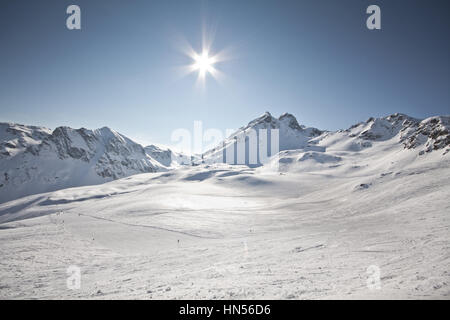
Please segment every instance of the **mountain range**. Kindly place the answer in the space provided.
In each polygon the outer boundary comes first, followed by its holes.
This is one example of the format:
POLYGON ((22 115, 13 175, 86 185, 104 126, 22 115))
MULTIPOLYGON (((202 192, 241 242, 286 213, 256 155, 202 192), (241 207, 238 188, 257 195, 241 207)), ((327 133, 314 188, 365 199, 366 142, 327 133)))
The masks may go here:
POLYGON ((107 127, 94 130, 59 127, 53 130, 42 127, 0 122, 0 203, 28 195, 79 186, 99 184, 137 174, 172 170, 184 165, 201 164, 200 158, 208 162, 222 162, 224 150, 240 139, 247 137, 252 128, 258 133, 261 129, 279 129, 279 165, 286 170, 295 163, 296 170, 305 170, 311 161, 322 165, 331 163, 336 169, 344 153, 346 157, 373 150, 376 145, 388 141, 393 151, 419 155, 425 157, 427 153, 436 152, 445 157, 450 148, 450 116, 437 116, 424 119, 416 119, 403 114, 395 114, 380 118, 371 118, 364 122, 358 123, 345 130, 332 132, 300 125, 294 115, 286 113, 277 118, 267 112, 239 129, 216 147, 193 157, 154 145, 142 146, 123 135, 107 127), (299 159, 293 159, 294 153, 299 159))
POLYGON ((143 146, 108 128, 93 130, 59 127, 52 131, 46 128, 5 123, 0 125, 0 272, 1 278, 0 299, 125 299, 413 299, 448 298, 450 285, 449 266, 450 159, 449 115, 418 119, 402 114, 395 114, 358 123, 345 130, 329 131, 303 126, 293 115, 285 114, 278 117, 265 113, 234 132, 229 137, 201 155, 187 156, 156 145, 143 146), (263 134, 269 129, 278 129, 279 151, 262 163, 247 166, 245 157, 222 160, 224 152, 251 138, 255 131, 263 134), (80 268, 82 286, 78 290, 67 290, 68 268, 80 268))

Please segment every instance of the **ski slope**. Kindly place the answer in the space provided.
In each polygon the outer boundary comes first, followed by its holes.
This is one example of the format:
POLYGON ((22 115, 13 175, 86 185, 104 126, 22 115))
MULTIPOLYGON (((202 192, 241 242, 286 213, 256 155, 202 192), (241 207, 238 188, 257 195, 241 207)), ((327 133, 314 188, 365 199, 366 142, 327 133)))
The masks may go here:
POLYGON ((352 174, 332 174, 326 170, 311 172, 272 172, 266 168, 250 169, 244 166, 219 165, 190 167, 170 172, 141 174, 97 186, 81 187, 27 197, 0 205, 0 269, 1 279, 0 296, 4 299, 35 298, 167 299, 226 298, 264 299, 419 298, 449 298, 449 233, 450 163, 437 158, 441 155, 431 155, 419 165, 391 165, 381 174, 372 174, 373 167, 353 170, 352 174), (81 289, 69 290, 66 285, 67 267, 75 265, 81 269, 81 289), (380 269, 380 290, 367 288, 367 268, 373 264, 380 269))
MULTIPOLYGON (((299 125, 298 134, 306 134, 311 138, 298 148, 283 150, 266 165, 252 168, 244 165, 215 164, 192 166, 180 166, 173 170, 138 174, 98 185, 84 186, 31 195, 0 204, 0 299, 387 299, 448 299, 450 294, 449 278, 450 252, 449 222, 450 202, 450 159, 446 142, 447 118, 432 118, 422 121, 395 115, 384 119, 371 119, 344 131, 311 134, 299 125), (79 267, 82 285, 77 290, 67 286, 70 266, 79 267), (379 271, 377 286, 373 287, 374 270, 379 271)), ((264 115, 263 123, 284 125, 264 115)), ((166 161, 166 154, 161 153, 158 161, 166 161)), ((262 125, 260 120, 250 124, 262 125)))

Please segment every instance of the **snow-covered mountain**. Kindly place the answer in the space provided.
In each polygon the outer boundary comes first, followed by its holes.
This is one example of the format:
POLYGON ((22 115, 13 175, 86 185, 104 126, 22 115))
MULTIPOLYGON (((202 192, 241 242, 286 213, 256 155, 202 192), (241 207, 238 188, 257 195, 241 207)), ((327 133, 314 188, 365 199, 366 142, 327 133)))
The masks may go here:
POLYGON ((348 129, 331 132, 300 125, 293 115, 286 113, 277 118, 267 112, 236 131, 216 147, 204 153, 202 159, 197 156, 193 158, 156 145, 142 146, 119 133, 106 127, 94 130, 59 127, 52 131, 46 128, 9 123, 0 123, 0 203, 28 195, 79 186, 98 184, 136 174, 172 170, 184 165, 207 163, 222 163, 225 159, 227 163, 248 164, 248 153, 243 163, 238 161, 237 155, 231 161, 224 156, 225 151, 241 141, 245 141, 253 133, 259 135, 266 130, 279 129, 279 156, 276 161, 282 170, 311 170, 319 168, 342 168, 341 161, 343 157, 351 158, 358 153, 365 153, 368 157, 377 158, 377 147, 389 148, 394 152, 412 152, 421 156, 432 151, 447 154, 450 148, 450 116, 439 116, 421 120, 402 114, 395 114, 381 118, 371 118, 348 129))
POLYGON ((228 149, 236 148, 237 144, 249 139, 254 132, 260 135, 267 132, 261 130, 279 129, 279 147, 281 162, 286 161, 281 158, 292 150, 302 154, 303 159, 317 157, 319 162, 335 162, 337 158, 329 153, 330 151, 349 152, 356 153, 380 143, 388 141, 390 146, 411 150, 417 150, 420 155, 436 150, 442 150, 444 155, 450 150, 450 116, 440 116, 432 117, 422 120, 416 119, 403 114, 394 114, 380 118, 369 118, 366 122, 355 124, 348 129, 334 132, 320 130, 316 128, 307 127, 299 124, 293 115, 286 113, 277 118, 267 112, 239 129, 218 146, 202 154, 205 160, 211 162, 222 162, 224 158, 227 163, 248 164, 248 149, 245 155, 245 162, 238 162, 236 156, 231 161, 227 161, 224 155, 228 149))
POLYGON ((397 113, 383 118, 370 118, 364 123, 359 123, 344 131, 328 134, 335 137, 340 135, 350 138, 345 141, 352 144, 349 145, 350 149, 355 151, 372 146, 372 142, 377 142, 386 141, 391 139, 402 144, 408 149, 419 149, 421 154, 435 150, 444 150, 444 153, 448 152, 450 143, 450 137, 449 133, 450 125, 450 116, 436 116, 421 120, 397 113))
POLYGON ((8 123, 0 123, 0 191, 0 198, 1 202, 32 194, 56 190, 70 187, 103 183, 109 181, 139 173, 152 172, 166 170, 164 166, 147 154, 143 147, 117 132, 106 127, 94 130, 59 127, 52 131, 46 128, 8 123))
POLYGON ((147 170, 143 173, 97 185, 69 188, 27 196, 0 204, 0 272, 1 278, 0 299, 36 298, 139 299, 332 299, 352 298, 413 299, 448 298, 450 286, 449 265, 450 160, 449 116, 441 116, 421 120, 398 114, 366 121, 335 133, 301 126, 291 114, 277 118, 265 114, 237 131, 216 148, 204 154, 204 160, 213 153, 248 134, 252 128, 279 128, 281 152, 264 165, 254 166, 211 163, 177 166, 169 150, 155 146, 143 148, 109 129, 93 130, 61 128, 52 132, 43 128, 3 124, 0 168, 8 171, 8 185, 0 188, 1 195, 21 196, 10 186, 15 178, 18 191, 25 186, 43 185, 54 190, 65 186, 54 184, 63 179, 82 185, 94 176, 96 183, 147 170), (79 267, 83 272, 80 290, 67 290, 68 266, 79 267), (369 284, 374 269, 379 271, 379 289, 373 290, 369 284))
MULTIPOLYGON (((240 143, 245 144, 245 140, 255 139, 253 141, 265 140, 270 141, 272 138, 270 135, 270 129, 278 129, 279 138, 279 146, 278 151, 297 149, 302 149, 310 146, 310 140, 320 135, 324 132, 315 128, 307 127, 298 123, 296 118, 292 114, 284 113, 278 118, 273 117, 269 112, 265 112, 264 114, 250 122, 246 126, 242 127, 232 134, 218 146, 208 151, 203 154, 204 161, 209 162, 220 162, 224 159, 227 163, 242 164, 249 164, 248 149, 244 161, 239 161, 237 156, 234 156, 234 159, 226 159, 225 153, 236 144, 240 143)), ((267 146, 269 156, 271 148, 268 141, 267 146)), ((264 162, 258 159, 258 163, 264 162)))
POLYGON ((323 132, 319 136, 309 139, 304 147, 296 149, 287 149, 280 152, 277 158, 272 160, 272 165, 277 164, 277 169, 285 172, 292 171, 313 172, 319 170, 326 170, 332 174, 339 173, 351 174, 356 168, 371 167, 378 163, 375 169, 381 172, 393 163, 403 162, 408 163, 419 161, 428 154, 433 152, 444 158, 450 150, 450 116, 440 116, 432 117, 422 120, 413 118, 403 114, 396 113, 383 118, 370 118, 365 122, 356 124, 347 129, 334 132, 323 132))
POLYGON ((157 161, 160 165, 168 169, 172 169, 180 166, 181 165, 191 165, 191 157, 186 155, 182 153, 176 152, 167 147, 163 147, 155 145, 149 145, 144 148, 145 152, 153 159, 157 161))

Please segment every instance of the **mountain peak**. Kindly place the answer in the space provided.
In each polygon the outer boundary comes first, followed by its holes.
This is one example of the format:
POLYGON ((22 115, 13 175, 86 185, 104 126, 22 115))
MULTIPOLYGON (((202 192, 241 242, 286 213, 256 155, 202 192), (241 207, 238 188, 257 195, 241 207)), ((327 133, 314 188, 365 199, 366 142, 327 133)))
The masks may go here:
POLYGON ((289 113, 283 113, 279 118, 278 120, 281 121, 287 121, 290 128, 298 130, 303 130, 303 129, 299 124, 295 116, 289 113))

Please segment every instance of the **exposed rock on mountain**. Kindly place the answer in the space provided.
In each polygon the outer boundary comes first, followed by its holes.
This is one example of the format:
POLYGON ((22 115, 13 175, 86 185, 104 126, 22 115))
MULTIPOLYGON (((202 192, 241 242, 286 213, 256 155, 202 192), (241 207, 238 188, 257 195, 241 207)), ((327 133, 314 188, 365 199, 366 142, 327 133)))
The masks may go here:
POLYGON ((250 164, 256 164, 249 160, 249 148, 248 144, 257 144, 258 152, 258 157, 257 162, 261 164, 263 162, 260 158, 265 151, 261 151, 262 146, 260 142, 264 141, 269 156, 273 155, 272 151, 278 152, 279 151, 312 147, 316 143, 309 141, 323 133, 323 131, 317 129, 304 126, 299 124, 293 115, 286 113, 282 114, 278 119, 273 117, 268 111, 261 116, 250 122, 245 126, 240 128, 223 141, 221 145, 204 153, 204 157, 207 161, 218 162, 222 162, 224 158, 227 163, 250 164), (234 159, 226 159, 226 154, 238 144, 247 144, 245 154, 240 156, 236 155, 238 151, 234 152, 234 159), (278 149, 272 148, 271 141, 277 138, 272 136, 271 129, 278 129, 279 141, 278 149))
POLYGON ((74 129, 67 127, 58 127, 52 132, 46 128, 4 123, 0 125, 1 135, 0 187, 2 191, 0 197, 0 201, 4 201, 30 194, 55 190, 70 187, 101 183, 139 173, 153 172, 166 169, 148 155, 142 146, 122 135, 106 127, 97 130, 79 129, 74 129))
POLYGON ((180 165, 190 165, 191 163, 190 157, 181 153, 176 152, 168 148, 165 148, 154 145, 149 145, 144 148, 146 153, 153 159, 157 161, 160 165, 167 168, 171 168, 176 167, 180 165))
POLYGON ((220 163, 256 165, 263 165, 262 156, 268 159, 278 153, 277 166, 281 171, 311 171, 328 169, 335 170, 346 170, 362 167, 358 162, 348 167, 357 154, 364 152, 367 159, 375 159, 379 153, 387 150, 393 154, 403 152, 418 155, 440 151, 445 156, 450 149, 450 116, 437 116, 422 120, 416 119, 403 114, 395 114, 381 118, 372 118, 352 126, 348 129, 331 132, 300 125, 293 115, 286 113, 277 118, 266 112, 232 134, 219 145, 200 156, 187 156, 159 146, 151 145, 145 148, 117 132, 106 127, 94 130, 59 127, 52 131, 47 128, 0 122, 0 202, 11 200, 22 196, 73 187, 102 183, 140 173, 164 171, 176 168, 182 165, 197 165, 203 163, 220 163), (250 161, 250 144, 257 141, 257 157, 250 161), (275 138, 279 139, 279 149, 272 148, 276 143, 275 138), (271 129, 277 129, 279 137, 271 133, 271 129), (265 147, 260 144, 265 140, 265 147), (348 163, 344 167, 341 162, 348 163))
POLYGON ((450 149, 450 116, 438 116, 434 117, 428 118, 409 128, 405 129, 406 133, 402 140, 406 148, 411 149, 422 147, 421 153, 444 149, 446 154, 450 149))

